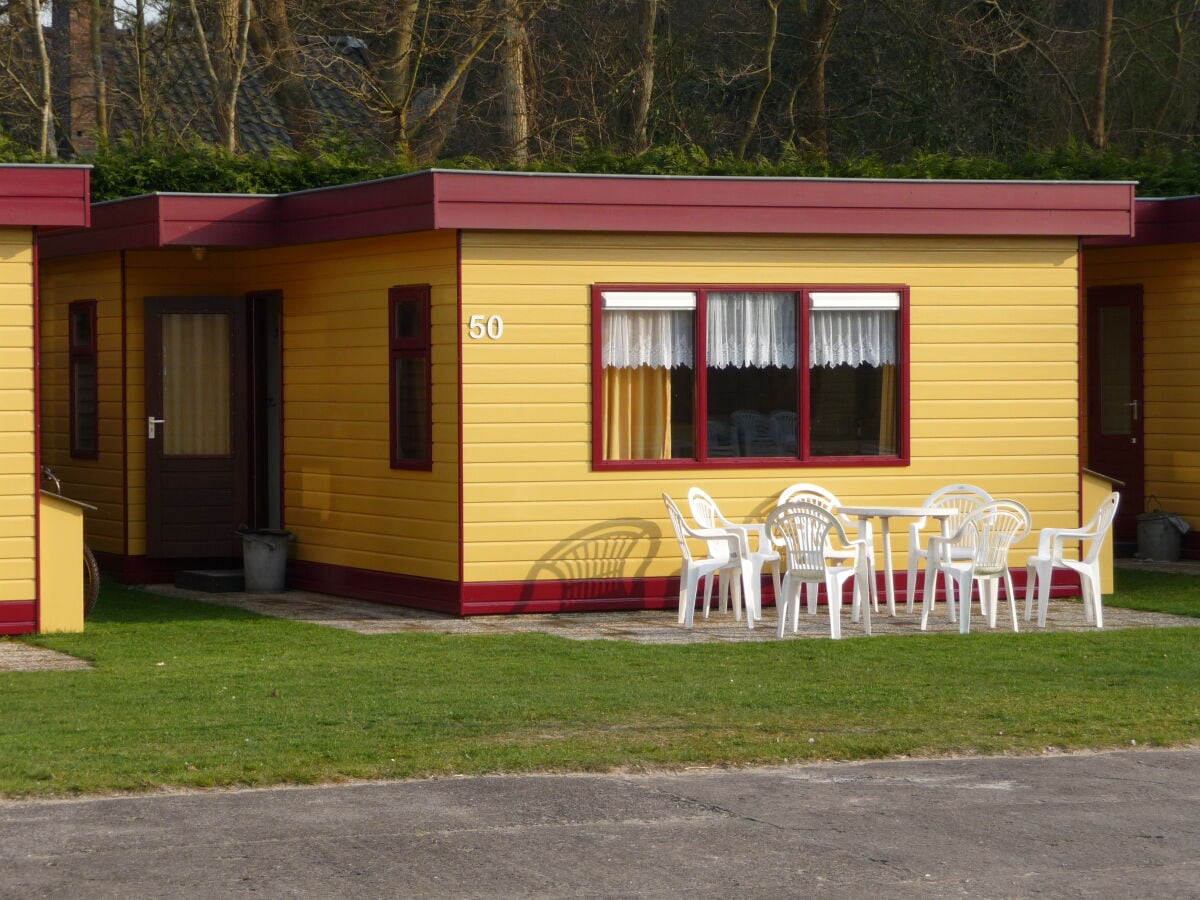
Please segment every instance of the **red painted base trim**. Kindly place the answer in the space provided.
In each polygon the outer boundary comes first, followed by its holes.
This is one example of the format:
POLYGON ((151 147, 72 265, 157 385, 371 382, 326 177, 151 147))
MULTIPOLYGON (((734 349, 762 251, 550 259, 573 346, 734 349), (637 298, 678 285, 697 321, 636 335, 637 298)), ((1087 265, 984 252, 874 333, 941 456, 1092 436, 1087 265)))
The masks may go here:
POLYGON ((125 584, 142 584, 171 583, 178 572, 191 569, 240 569, 243 562, 239 559, 151 559, 144 556, 123 556, 119 554, 96 552, 95 555, 102 572, 125 584))
MULTIPOLYGON (((676 609, 679 580, 674 576, 636 579, 557 580, 458 584, 452 581, 432 579, 297 560, 288 563, 288 587, 356 599, 465 616, 534 613, 585 612, 676 609)), ((176 571, 191 568, 216 568, 221 561, 172 561, 98 554, 103 569, 126 583, 172 582, 176 571)), ((1079 579, 1065 570, 1055 570, 1051 591, 1053 597, 1079 596, 1079 579)), ((1021 568, 1012 572, 1018 600, 1024 600, 1025 571, 1021 568)), ((905 573, 897 573, 895 595, 899 606, 906 602, 905 573)), ((764 580, 763 591, 764 606, 774 605, 774 593, 769 579, 764 580)), ((937 601, 944 601, 944 591, 939 587, 937 601)), ((225 566, 238 568, 239 560, 225 566)), ((849 585, 844 600, 850 600, 849 585)))
POLYGON ((455 582, 345 567, 292 559, 288 565, 288 587, 395 605, 425 609, 451 614, 461 614, 459 585, 455 582))
POLYGON ((37 632, 37 605, 34 600, 27 601, 10 601, 0 602, 0 634, 11 635, 33 634, 37 632))

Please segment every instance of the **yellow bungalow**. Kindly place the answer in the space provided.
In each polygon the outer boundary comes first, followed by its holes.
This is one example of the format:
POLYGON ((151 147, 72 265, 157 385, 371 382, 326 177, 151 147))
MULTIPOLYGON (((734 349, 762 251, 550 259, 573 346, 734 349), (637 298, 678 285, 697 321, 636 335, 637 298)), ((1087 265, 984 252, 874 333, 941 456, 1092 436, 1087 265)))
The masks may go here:
POLYGON ((92 229, 67 231, 44 241, 42 275, 42 419, 45 453, 78 495, 99 509, 88 518, 89 541, 108 570, 131 582, 168 578, 179 569, 225 564, 239 556, 238 527, 285 528, 296 535, 287 579, 292 586, 461 614, 674 606, 678 557, 660 497, 701 484, 733 518, 762 515, 784 486, 801 481, 823 483, 847 502, 913 505, 947 482, 971 482, 1027 504, 1037 526, 1075 527, 1092 513, 1081 469, 1080 239, 1132 235, 1133 184, 632 177, 428 171, 382 181, 279 196, 153 195, 95 205, 92 229), (75 366, 95 366, 97 391, 79 389, 75 366))
POLYGON ((1123 509, 1114 526, 1119 550, 1131 553, 1137 542, 1137 514, 1158 509, 1181 516, 1192 529, 1181 537, 1181 555, 1200 559, 1200 291, 1200 197, 1137 200, 1135 237, 1088 239, 1084 255, 1086 353, 1084 421, 1085 455, 1089 465, 1123 482, 1123 509))
POLYGON ((77 166, 0 165, 0 635, 83 629, 82 556, 80 510, 62 499, 39 494, 37 303, 38 240, 51 228, 86 226, 89 215, 89 168, 77 166))

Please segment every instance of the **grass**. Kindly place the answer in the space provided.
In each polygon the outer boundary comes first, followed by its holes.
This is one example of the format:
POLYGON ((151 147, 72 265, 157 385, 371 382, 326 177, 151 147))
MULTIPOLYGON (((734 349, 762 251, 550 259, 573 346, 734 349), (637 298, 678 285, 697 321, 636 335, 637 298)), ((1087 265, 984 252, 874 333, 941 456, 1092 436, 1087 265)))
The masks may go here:
MULTIPOLYGON (((366 636, 255 615, 221 606, 173 600, 109 585, 85 635, 44 636, 32 642, 90 659, 92 671, 0 674, 0 795, 22 796, 498 772, 766 764, 809 759, 853 759, 913 755, 1022 753, 1191 742, 1200 737, 1200 632, 1186 627, 1078 633, 984 633, 681 646, 572 641, 543 635, 473 637, 413 634, 366 636)), ((1200 581, 1183 576, 1122 571, 1113 604, 1200 616, 1200 581)))

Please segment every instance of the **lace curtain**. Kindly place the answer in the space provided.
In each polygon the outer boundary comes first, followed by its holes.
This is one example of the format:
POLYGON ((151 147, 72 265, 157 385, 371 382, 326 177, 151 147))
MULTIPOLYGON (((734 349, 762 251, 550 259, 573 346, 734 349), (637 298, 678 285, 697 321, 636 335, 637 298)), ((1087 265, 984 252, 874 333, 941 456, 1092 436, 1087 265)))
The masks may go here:
POLYGON ((604 317, 602 363, 605 368, 636 368, 644 366, 656 368, 693 367, 694 363, 693 339, 694 335, 693 313, 689 310, 605 310, 604 317))
POLYGON ((712 292, 707 297, 707 363, 710 368, 764 368, 769 367, 796 368, 796 298, 792 292, 712 292))
POLYGON ((889 310, 820 310, 813 310, 810 334, 809 367, 846 365, 856 367, 864 364, 873 367, 897 364, 896 313, 889 310))
MULTIPOLYGON (((796 298, 792 292, 711 292, 707 302, 707 365, 712 368, 796 368, 796 298)), ((691 310, 605 310, 602 363, 609 368, 635 368, 646 366, 657 368, 690 367, 694 366, 693 317, 691 310)), ((809 357, 810 367, 848 365, 852 367, 894 365, 897 359, 896 313, 891 310, 858 310, 814 309, 811 314, 809 357)))

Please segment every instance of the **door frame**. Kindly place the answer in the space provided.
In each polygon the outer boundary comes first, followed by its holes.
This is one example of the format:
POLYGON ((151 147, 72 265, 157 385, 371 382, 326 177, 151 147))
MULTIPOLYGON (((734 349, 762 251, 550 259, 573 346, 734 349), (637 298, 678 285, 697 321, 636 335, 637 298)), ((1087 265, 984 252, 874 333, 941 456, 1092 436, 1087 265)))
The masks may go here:
MULTIPOLYGON (((1113 527, 1114 550, 1118 556, 1130 556, 1136 547, 1136 516, 1142 512, 1145 504, 1145 458, 1144 339, 1143 324, 1144 303, 1142 283, 1090 286, 1086 291, 1087 391, 1086 396, 1088 469, 1121 481, 1122 500, 1113 527), (1135 405, 1130 434, 1114 437, 1105 436, 1100 432, 1101 342, 1099 316, 1102 309, 1125 305, 1130 309, 1129 348, 1129 395, 1135 405), (1118 447, 1113 441, 1130 441, 1118 447), (1100 454, 1108 451, 1108 459, 1101 459, 1100 454), (1120 460, 1111 462, 1115 454, 1120 460)), ((1092 511, 1082 510, 1085 520, 1092 511)))
MULTIPOLYGON (((243 296, 205 296, 157 296, 145 298, 143 315, 145 343, 143 367, 145 383, 144 415, 140 422, 146 436, 144 469, 146 482, 145 524, 146 532, 146 556, 152 558, 229 558, 239 554, 235 528, 247 521, 249 476, 248 396, 249 364, 247 346, 246 302, 243 296), (149 438, 150 419, 163 419, 162 372, 161 350, 162 342, 161 315, 166 314, 214 314, 229 314, 231 321, 230 347, 231 361, 230 446, 232 503, 228 545, 225 551, 204 554, 182 553, 172 550, 162 531, 163 474, 162 438, 149 438)), ((225 458, 197 456, 189 458, 199 461, 225 458)))

